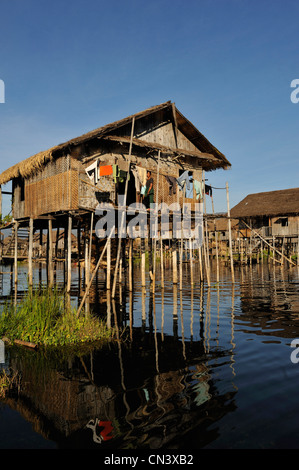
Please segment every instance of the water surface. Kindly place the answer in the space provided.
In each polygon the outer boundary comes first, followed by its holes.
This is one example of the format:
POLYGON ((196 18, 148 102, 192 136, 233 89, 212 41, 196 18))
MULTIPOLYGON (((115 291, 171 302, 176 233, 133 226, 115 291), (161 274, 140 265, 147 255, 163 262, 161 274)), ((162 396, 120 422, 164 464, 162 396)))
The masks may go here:
MULTIPOLYGON (((199 267, 194 265, 196 284, 190 289, 189 263, 184 263, 182 288, 172 285, 170 267, 165 273, 166 283, 162 291, 158 274, 155 295, 151 293, 149 283, 145 289, 141 289, 139 268, 135 265, 133 294, 119 289, 116 301, 112 303, 104 290, 105 276, 100 271, 91 293, 89 307, 111 325, 117 323, 120 333, 127 328, 122 341, 76 355, 66 352, 58 356, 20 349, 6 350, 6 368, 10 367, 22 374, 20 395, 0 404, 0 448, 77 448, 106 450, 127 449, 275 448, 299 448, 299 430, 296 419, 299 412, 299 365, 291 361, 291 341, 299 336, 299 280, 298 269, 263 264, 236 267, 234 285, 232 285, 229 268, 221 266, 219 285, 215 282, 216 274, 214 269, 211 287, 199 282, 199 267)), ((76 305, 79 289, 82 296, 84 278, 80 278, 78 268, 74 266, 71 300, 76 305)), ((14 294, 10 274, 2 274, 2 301, 14 294)), ((18 300, 26 290, 26 266, 20 265, 18 300)), ((46 283, 45 266, 36 266, 34 274, 35 283, 46 283)), ((56 281, 61 287, 64 283, 63 265, 57 266, 56 281)))

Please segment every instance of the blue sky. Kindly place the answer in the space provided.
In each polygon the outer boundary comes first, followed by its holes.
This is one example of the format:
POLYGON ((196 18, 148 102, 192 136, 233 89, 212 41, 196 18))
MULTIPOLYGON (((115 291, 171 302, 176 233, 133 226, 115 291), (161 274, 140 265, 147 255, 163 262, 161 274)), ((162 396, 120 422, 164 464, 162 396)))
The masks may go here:
MULTIPOLYGON (((299 77, 299 3, 292 0, 137 0, 83 0, 1 0, 0 5, 0 78, 5 84, 5 103, 0 103, 0 171, 36 153, 103 125, 168 100, 173 101, 181 112, 228 158, 232 165, 231 170, 212 172, 207 175, 211 186, 222 187, 229 183, 231 208, 249 193, 298 187, 299 125, 299 105, 291 102, 291 81, 299 77)), ((225 190, 214 191, 215 211, 226 210, 225 190)), ((9 201, 6 196, 3 210, 4 214, 9 201)))

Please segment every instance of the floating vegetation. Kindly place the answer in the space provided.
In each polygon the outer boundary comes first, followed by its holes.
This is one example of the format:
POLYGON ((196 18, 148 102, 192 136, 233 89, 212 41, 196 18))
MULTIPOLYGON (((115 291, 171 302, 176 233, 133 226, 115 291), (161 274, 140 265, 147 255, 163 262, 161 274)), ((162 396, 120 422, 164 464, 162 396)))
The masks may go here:
POLYGON ((53 346, 76 345, 84 343, 89 343, 97 341, 107 341, 111 339, 114 333, 112 329, 108 329, 104 322, 91 314, 77 318, 76 309, 70 306, 65 300, 65 295, 56 288, 40 288, 38 289, 30 289, 21 302, 16 305, 11 301, 4 304, 0 319, 0 337, 8 337, 11 342, 17 341, 21 341, 43 346, 53 346))

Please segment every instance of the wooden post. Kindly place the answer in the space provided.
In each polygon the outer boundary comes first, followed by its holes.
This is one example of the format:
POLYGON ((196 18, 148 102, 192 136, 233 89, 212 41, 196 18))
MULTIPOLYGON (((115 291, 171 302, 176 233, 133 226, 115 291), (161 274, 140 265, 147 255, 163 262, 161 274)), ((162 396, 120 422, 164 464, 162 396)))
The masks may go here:
POLYGON ((160 183, 159 179, 160 173, 160 149, 158 152, 157 177, 157 192, 156 196, 155 213, 156 211, 155 217, 154 241, 153 239, 154 246, 154 259, 153 264, 154 262, 153 269, 153 292, 155 291, 156 273, 156 260, 157 252, 156 254, 157 248, 157 243, 158 225, 159 205, 159 187, 160 183))
POLYGON ((145 271, 145 240, 143 237, 141 240, 141 273, 142 283, 142 287, 144 287, 146 286, 145 271))
MULTIPOLYGON (((176 239, 173 238, 172 241, 172 252, 173 270, 173 284, 177 284, 178 280, 177 269, 177 243, 176 239)), ((173 226, 172 229, 173 231, 173 226)))
POLYGON ((49 285, 52 286, 54 281, 53 259, 53 245, 52 226, 52 219, 49 219, 48 222, 48 275, 49 285))
POLYGON ((120 232, 118 231, 119 238, 117 256, 116 260, 115 273, 113 282, 112 295, 112 299, 114 299, 117 279, 117 274, 119 263, 120 256, 121 252, 121 239, 123 228, 124 221, 124 217, 126 210, 126 202, 127 198, 128 184, 130 168, 131 160, 132 144, 134 132, 135 118, 134 116, 133 116, 131 128, 131 133, 130 142, 129 153, 128 172, 125 185, 124 204, 123 212, 122 212, 120 232))
POLYGON ((229 196, 229 192, 228 183, 226 183, 227 202, 227 211, 228 219, 229 237, 229 243, 230 255, 231 269, 232 283, 234 283, 235 282, 234 277, 233 255, 232 252, 232 241, 231 226, 230 213, 229 196))
POLYGON ((106 289, 109 290, 111 289, 111 239, 108 239, 107 242, 107 262, 106 285, 106 289))
POLYGON ((96 274, 99 268, 100 264, 101 263, 107 248, 109 240, 111 239, 113 232, 113 230, 112 230, 109 235, 105 245, 99 258, 96 266, 93 272, 90 280, 88 285, 86 289, 80 305, 77 311, 77 315, 76 313, 77 319, 80 315, 80 313, 83 306, 85 302, 89 292, 89 290, 96 274))
MULTIPOLYGON (((217 230, 216 219, 214 219, 215 240, 216 256, 216 258, 217 282, 219 282, 219 263, 218 246, 218 234, 217 230)), ((214 216, 214 205, 213 196, 211 196, 212 206, 212 210, 214 216)))
POLYGON ((87 286, 89 282, 89 241, 88 236, 87 223, 85 223, 84 228, 84 264, 85 282, 85 286, 87 286))
POLYGON ((163 290, 164 288, 164 263, 163 248, 163 244, 162 235, 161 233, 160 244, 160 254, 161 272, 161 286, 163 290))
POLYGON ((203 248, 204 258, 205 268, 207 280, 208 287, 210 287, 210 273, 209 256, 209 252, 207 236, 207 225, 206 208, 205 187, 205 171, 203 171, 202 174, 202 183, 204 199, 204 218, 205 216, 204 223, 205 228, 204 226, 203 241, 203 248))
POLYGON ((43 242, 43 230, 44 229, 40 228, 39 239, 39 257, 42 258, 42 254, 43 242))
POLYGON ((129 265, 129 292, 132 292, 133 290, 133 240, 130 236, 129 241, 129 261, 128 259, 129 265))
POLYGON ((33 282, 32 264, 33 248, 33 220, 34 219, 30 218, 29 225, 29 240, 28 259, 28 278, 29 286, 32 286, 33 282))
POLYGON ((14 248, 14 281, 15 285, 17 284, 18 280, 18 269, 17 265, 18 259, 18 238, 17 234, 18 230, 18 224, 17 220, 14 224, 14 232, 15 238, 14 243, 15 241, 14 248))
POLYGON ((91 263, 92 248, 93 232, 93 228, 94 214, 92 211, 91 216, 90 232, 89 249, 89 260, 88 265, 90 271, 91 263))
POLYGON ((71 243, 72 237, 71 239, 72 231, 72 218, 70 214, 68 216, 68 222, 67 241, 67 292, 70 292, 71 288, 71 257, 72 253, 71 248, 71 243))
POLYGON ((77 240, 78 258, 78 265, 80 271, 81 250, 81 225, 79 220, 77 227, 77 240))

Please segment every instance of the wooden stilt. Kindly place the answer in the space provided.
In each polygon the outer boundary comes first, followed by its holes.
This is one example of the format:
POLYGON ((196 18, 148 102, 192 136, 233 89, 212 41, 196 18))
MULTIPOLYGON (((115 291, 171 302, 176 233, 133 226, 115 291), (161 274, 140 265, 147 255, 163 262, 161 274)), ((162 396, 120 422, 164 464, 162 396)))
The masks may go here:
POLYGON ((28 278, 29 286, 32 286, 33 282, 32 260, 33 254, 33 220, 34 219, 30 218, 29 225, 29 240, 28 259, 28 278))
POLYGON ((15 238, 14 242, 14 283, 16 287, 18 280, 18 268, 17 264, 18 260, 18 227, 19 225, 17 221, 14 224, 14 234, 15 238))
POLYGON ((128 259, 129 267, 129 292, 132 292, 133 290, 133 239, 131 238, 129 238, 129 261, 128 259))
POLYGON ((164 260, 163 245, 163 241, 161 236, 160 243, 160 254, 161 262, 160 260, 161 266, 161 286, 163 290, 164 288, 164 260))
POLYGON ((111 239, 107 240, 107 264, 106 281, 106 289, 109 290, 111 289, 111 239))
POLYGON ((60 229, 58 225, 56 233, 55 250, 55 258, 57 261, 58 257, 58 249, 59 243, 60 229))
POLYGON ((67 247, 67 292, 70 292, 71 288, 71 258, 72 252, 71 247, 72 223, 72 218, 70 214, 68 216, 68 228, 67 232, 68 236, 67 235, 68 240, 67 247))
MULTIPOLYGON (((216 260, 216 274, 217 282, 219 282, 219 264, 218 245, 218 235, 216 223, 216 219, 214 219, 214 223, 215 239, 216 260)), ((214 216, 214 207, 213 194, 211 197, 212 207, 212 212, 214 216)))
POLYGON ((176 239, 173 238, 172 243, 172 253, 173 271, 173 284, 177 284, 178 282, 177 262, 177 243, 176 239))
POLYGON ((192 241, 190 237, 189 242, 189 247, 190 265, 190 272, 191 288, 195 287, 194 286, 194 282, 193 267, 193 254, 192 241))
POLYGON ((231 268, 231 272, 232 282, 233 284, 235 282, 234 275, 233 252, 232 254, 232 241, 231 226, 230 213, 229 196, 229 192, 228 183, 226 183, 227 204, 227 212, 228 220, 229 238, 230 257, 231 268))
POLYGON ((142 287, 145 287, 146 285, 145 268, 145 240, 143 237, 141 240, 141 273, 142 283, 142 287))
POLYGON ((42 253, 43 255, 42 251, 43 243, 43 230, 44 229, 40 228, 39 237, 39 247, 38 251, 39 255, 39 258, 42 258, 42 253))
POLYGON ((109 240, 110 240, 113 233, 113 229, 110 234, 102 251, 101 255, 98 260, 97 264, 92 274, 91 278, 87 287, 85 291, 85 293, 81 301, 81 303, 77 311, 77 318, 79 317, 81 310, 89 293, 89 290, 96 274, 98 270, 103 258, 107 248, 109 240))
POLYGON ((48 222, 48 278, 49 286, 52 286, 54 282, 54 278, 53 261, 53 240, 52 223, 52 219, 49 219, 48 222))
POLYGON ((113 282, 112 295, 112 299, 114 299, 117 279, 117 275, 119 264, 119 260, 121 252, 121 238, 123 230, 124 218, 125 213, 126 209, 126 202, 127 198, 128 184, 130 168, 131 160, 132 144, 134 132, 135 121, 135 117, 134 116, 132 120, 131 131, 130 144, 129 151, 128 172, 125 185, 124 204, 121 220, 120 234, 118 230, 119 238, 118 249, 117 254, 115 270, 115 274, 113 282))
POLYGON ((87 286, 89 282, 89 274, 90 270, 89 263, 89 242, 87 226, 85 223, 85 227, 84 229, 85 233, 84 240, 84 256, 85 274, 85 286, 87 286))
POLYGON ((205 186, 205 171, 203 171, 202 174, 202 182, 204 201, 204 224, 203 243, 203 247, 204 259, 206 276, 208 287, 210 287, 210 275, 209 254, 208 242, 207 233, 207 226, 206 207, 205 186))
POLYGON ((156 271, 157 242, 158 230, 158 224, 159 204, 159 192, 160 180, 159 182, 160 174, 160 149, 158 152, 157 177, 157 192, 156 196, 155 213, 156 211, 155 218, 155 226, 153 243, 154 245, 154 256, 153 275, 153 292, 155 291, 156 271))
POLYGON ((89 256, 88 265, 90 271, 91 263, 92 250, 93 232, 93 228, 94 214, 92 211, 91 215, 90 230, 89 247, 89 251, 88 258, 89 256))

